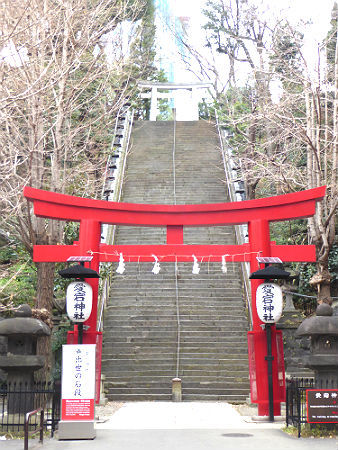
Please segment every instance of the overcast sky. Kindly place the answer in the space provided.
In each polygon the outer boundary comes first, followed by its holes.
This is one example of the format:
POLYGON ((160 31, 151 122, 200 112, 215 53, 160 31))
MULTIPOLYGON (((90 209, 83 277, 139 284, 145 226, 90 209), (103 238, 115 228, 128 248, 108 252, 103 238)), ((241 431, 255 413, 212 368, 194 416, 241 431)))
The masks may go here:
MULTIPOLYGON (((314 70, 317 66, 318 44, 323 40, 327 33, 330 25, 331 16, 334 0, 251 0, 265 11, 268 10, 272 17, 280 18, 285 17, 294 25, 298 25, 300 20, 307 21, 313 23, 302 30, 305 33, 303 53, 309 65, 310 70, 314 70)), ((201 12, 206 2, 205 0, 169 0, 175 15, 180 16, 187 16, 191 17, 191 33, 193 44, 196 48, 203 48, 204 40, 201 30, 201 26, 203 19, 201 12)))
MULTIPOLYGON (((283 14, 291 21, 297 22, 301 19, 308 20, 312 20, 313 24, 311 28, 312 30, 312 35, 318 40, 322 39, 325 35, 330 19, 331 11, 335 0, 255 0, 257 5, 261 5, 261 4, 279 17, 283 14)), ((204 0, 184 0, 180 1, 174 0, 169 0, 176 15, 184 15, 192 17, 195 20, 201 20, 199 16, 205 2, 204 0)))

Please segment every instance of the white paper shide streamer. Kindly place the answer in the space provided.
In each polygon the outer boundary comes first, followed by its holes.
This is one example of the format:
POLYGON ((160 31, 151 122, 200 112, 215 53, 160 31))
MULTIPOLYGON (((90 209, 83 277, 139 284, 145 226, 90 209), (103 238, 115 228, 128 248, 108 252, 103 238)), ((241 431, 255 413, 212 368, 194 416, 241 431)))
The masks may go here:
POLYGON ((159 259, 154 255, 151 256, 155 259, 154 267, 153 265, 152 273, 156 274, 160 274, 159 273, 161 269, 159 261, 159 259))
POLYGON ((199 274, 200 270, 200 268, 198 264, 198 261, 195 255, 192 255, 192 256, 194 260, 192 271, 193 274, 199 274))
POLYGON ((124 254, 120 253, 119 262, 118 266, 116 270, 116 273, 121 274, 123 274, 125 270, 125 265, 123 255, 124 254))
POLYGON ((222 258, 222 264, 221 268, 223 273, 227 273, 226 259, 227 258, 225 257, 229 255, 223 255, 222 258))

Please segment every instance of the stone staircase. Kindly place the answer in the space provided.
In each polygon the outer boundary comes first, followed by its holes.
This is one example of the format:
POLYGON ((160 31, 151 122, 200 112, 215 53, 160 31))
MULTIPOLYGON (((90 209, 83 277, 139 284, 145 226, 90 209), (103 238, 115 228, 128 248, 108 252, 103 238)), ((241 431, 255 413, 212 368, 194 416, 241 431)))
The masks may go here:
MULTIPOLYGON (((242 290, 239 265, 228 262, 226 275, 221 270, 221 264, 205 261, 200 264, 200 274, 192 274, 193 260, 189 263, 162 263, 159 275, 152 274, 153 263, 126 263, 126 269, 123 275, 114 274, 110 292, 109 305, 105 313, 104 328, 103 372, 106 377, 107 397, 112 400, 171 400, 171 380, 178 375, 182 380, 183 400, 211 400, 244 401, 249 393, 246 333, 248 325, 242 290), (179 357, 177 363, 178 345, 178 315, 180 323, 180 338, 179 357)), ((122 202, 165 204, 176 204, 214 203, 227 201, 226 190, 216 127, 206 121, 193 122, 178 122, 176 127, 175 182, 173 172, 173 122, 135 122, 132 136, 132 143, 128 158, 122 198, 122 202)), ((233 227, 184 228, 184 243, 189 244, 235 244, 233 227)), ((133 227, 118 227, 115 242, 119 244, 164 244, 166 240, 166 230, 161 228, 133 227)))

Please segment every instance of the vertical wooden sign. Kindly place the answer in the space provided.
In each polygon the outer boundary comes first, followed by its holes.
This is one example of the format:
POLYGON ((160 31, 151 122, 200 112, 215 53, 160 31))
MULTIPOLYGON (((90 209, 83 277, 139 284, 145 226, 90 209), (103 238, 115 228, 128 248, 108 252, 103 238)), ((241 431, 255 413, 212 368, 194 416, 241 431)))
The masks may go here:
POLYGON ((63 345, 62 368, 62 382, 61 421, 94 421, 95 378, 95 355, 96 345, 91 344, 87 345, 63 345))

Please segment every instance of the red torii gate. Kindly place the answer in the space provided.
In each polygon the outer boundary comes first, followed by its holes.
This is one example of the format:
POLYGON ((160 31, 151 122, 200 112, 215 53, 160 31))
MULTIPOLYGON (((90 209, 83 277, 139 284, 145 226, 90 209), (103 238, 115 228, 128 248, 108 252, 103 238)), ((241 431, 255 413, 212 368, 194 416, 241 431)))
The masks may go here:
MULTIPOLYGON (((118 261, 121 252, 126 260, 138 262, 154 261, 154 254, 163 262, 191 262, 194 254, 198 260, 221 261, 223 255, 231 256, 231 262, 250 262, 251 273, 260 269, 256 256, 278 257, 285 262, 316 262, 315 246, 278 245, 270 241, 269 222, 310 217, 315 213, 316 203, 324 197, 326 187, 317 188, 285 195, 239 202, 190 205, 158 205, 110 202, 77 197, 26 187, 24 189, 24 196, 34 203, 34 211, 37 216, 53 219, 80 222, 79 241, 71 245, 34 245, 33 258, 35 262, 65 262, 71 256, 93 256, 91 268, 98 271, 100 262, 109 262, 118 261), (109 245, 101 243, 101 224, 167 227, 167 243, 159 245, 109 245), (183 227, 234 225, 248 223, 249 243, 238 245, 186 245, 183 241, 183 227)), ((269 416, 268 401, 268 386, 266 364, 266 347, 265 334, 256 310, 256 289, 263 280, 251 280, 253 329, 249 334, 249 358, 252 402, 258 403, 258 415, 269 416)), ((281 333, 273 329, 273 341, 272 350, 273 358, 274 404, 274 415, 280 415, 280 402, 284 401, 284 375, 281 333)), ((89 326, 89 330, 85 332, 85 343, 97 343, 97 305, 98 279, 87 279, 93 289, 93 307, 91 315, 85 324, 89 326)))

